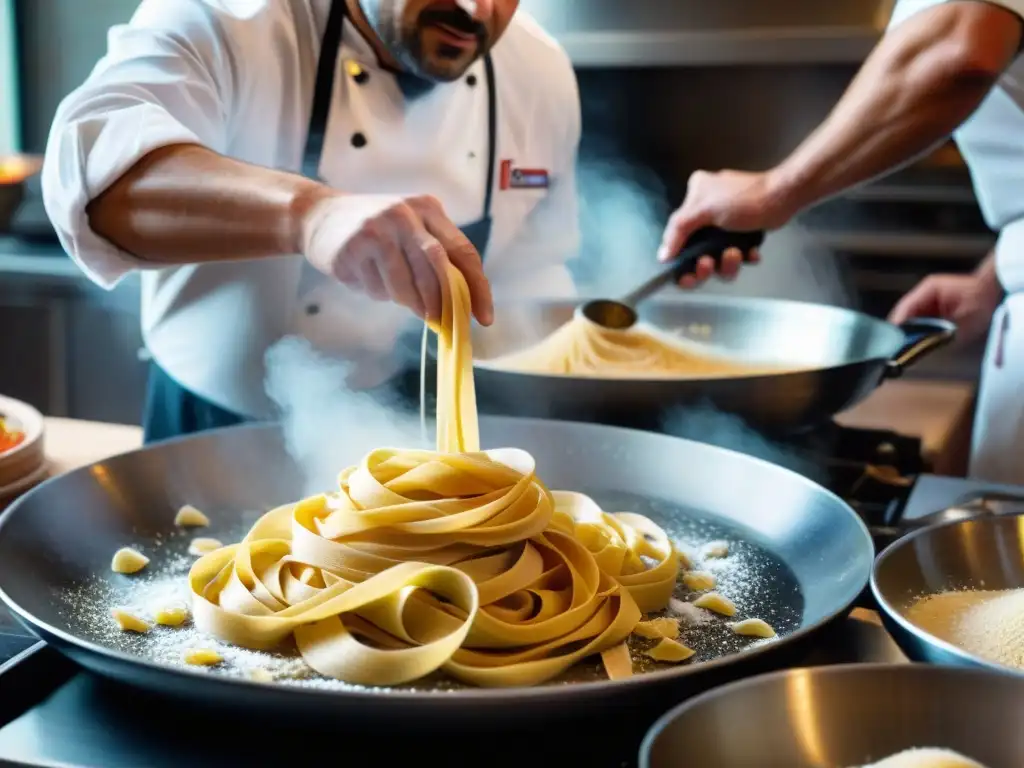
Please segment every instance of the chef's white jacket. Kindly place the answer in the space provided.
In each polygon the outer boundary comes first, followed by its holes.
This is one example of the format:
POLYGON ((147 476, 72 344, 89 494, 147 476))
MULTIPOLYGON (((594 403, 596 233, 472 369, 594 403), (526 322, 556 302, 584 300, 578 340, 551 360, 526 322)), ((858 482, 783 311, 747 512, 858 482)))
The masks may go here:
MULTIPOLYGON (((969 168, 980 207, 988 225, 999 233, 995 256, 998 277, 1009 295, 994 317, 982 378, 974 429, 970 471, 971 476, 989 481, 1024 484, 1024 312, 1024 57, 1018 56, 974 114, 955 132, 954 138, 969 168)), ((890 26, 896 26, 923 9, 958 0, 898 0, 890 26)), ((1024 19, 1024 0, 988 0, 991 4, 1005 7, 1024 19)))
MULTIPOLYGON (((141 264, 90 229, 85 206, 145 155, 162 146, 190 141, 253 164, 295 171, 301 170, 318 59, 331 0, 144 0, 129 23, 110 30, 108 51, 84 84, 61 103, 51 133, 43 175, 44 202, 64 246, 92 280, 108 289, 141 264)), ((307 286, 301 256, 284 255, 262 260, 211 263, 143 271, 142 326, 146 345, 155 360, 184 387, 222 407, 249 417, 269 416, 271 406, 263 388, 265 351, 281 336, 304 335, 325 351, 355 362, 355 380, 369 387, 395 371, 392 353, 398 333, 416 322, 407 309, 369 299, 327 279, 307 286)), ((452 220, 460 226, 482 217, 488 167, 488 96, 483 61, 477 61, 460 81, 436 86, 429 94, 407 102, 392 74, 382 69, 369 45, 346 20, 319 176, 336 188, 355 193, 432 194, 440 200, 452 220)), ((496 161, 514 168, 547 170, 549 188, 505 188, 496 172, 492 206, 493 228, 484 263, 497 300, 510 295, 565 295, 573 290, 567 263, 577 252, 579 238, 574 166, 580 135, 579 93, 568 55, 521 10, 492 52, 496 78, 497 116, 496 161)))

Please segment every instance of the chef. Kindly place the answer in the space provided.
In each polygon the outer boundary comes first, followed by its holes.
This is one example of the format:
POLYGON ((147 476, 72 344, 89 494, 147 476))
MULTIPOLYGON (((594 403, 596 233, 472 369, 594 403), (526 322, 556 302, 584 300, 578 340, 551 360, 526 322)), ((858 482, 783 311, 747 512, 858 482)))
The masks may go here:
POLYGON ((61 103, 50 136, 43 176, 44 203, 64 246, 93 281, 110 289, 132 271, 141 271, 143 337, 153 361, 143 425, 147 442, 273 415, 264 388, 264 354, 278 338, 299 334, 324 353, 351 362, 349 387, 377 390, 408 380, 410 363, 399 342, 417 318, 440 315, 440 276, 449 261, 467 278, 476 320, 489 325, 495 299, 518 294, 565 294, 573 288, 567 265, 579 245, 574 168, 580 133, 579 97, 574 72, 564 51, 509 0, 143 0, 129 24, 111 30, 108 51, 84 84, 61 103))
MULTIPOLYGON (((988 224, 1000 232, 996 247, 972 275, 939 275, 928 278, 899 302, 890 319, 898 324, 916 316, 940 315, 957 322, 963 337, 980 336, 991 326, 974 429, 970 475, 986 481, 1024 483, 1024 165, 1024 58, 1020 57, 1024 0, 897 0, 890 27, 837 106, 823 124, 779 165, 765 172, 697 172, 691 177, 686 199, 666 228, 661 257, 665 258, 696 229, 709 223, 739 230, 781 227, 800 211, 842 191, 904 165, 953 134, 970 169, 980 206, 988 224)), ((715 264, 705 258, 694 276, 683 279, 689 287, 711 275, 715 264)), ((741 262, 734 253, 723 260, 721 274, 733 277, 741 262)))

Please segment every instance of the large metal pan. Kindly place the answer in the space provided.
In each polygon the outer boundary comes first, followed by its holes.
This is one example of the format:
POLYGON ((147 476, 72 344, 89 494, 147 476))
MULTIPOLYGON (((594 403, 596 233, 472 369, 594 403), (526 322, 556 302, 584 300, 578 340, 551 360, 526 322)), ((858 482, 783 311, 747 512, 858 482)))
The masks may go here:
POLYGON ((912 660, 945 665, 980 667, 1024 678, 1024 670, 1008 668, 959 648, 928 633, 908 619, 907 612, 920 597, 953 590, 974 589, 995 591, 1024 588, 1024 515, 980 517, 943 524, 913 533, 885 548, 874 566, 871 582, 872 590, 882 612, 883 623, 906 654, 912 660))
MULTIPOLYGON (((597 676, 580 682, 510 690, 325 690, 285 684, 265 684, 156 661, 120 644, 118 632, 97 633, 94 624, 106 605, 83 617, 68 608, 67 588, 88 583, 112 588, 126 579, 110 572, 110 556, 120 546, 137 545, 154 558, 146 572, 158 571, 165 559, 173 560, 187 539, 173 533, 173 515, 180 504, 191 503, 208 513, 216 524, 202 535, 237 541, 260 511, 300 498, 309 487, 286 451, 280 429, 273 424, 236 427, 155 445, 52 479, 15 503, 0 520, 0 596, 27 626, 81 664, 100 673, 171 693, 303 711, 389 718, 548 716, 621 702, 624 694, 637 704, 649 696, 656 714, 681 696, 755 669, 779 664, 793 644, 845 612, 866 584, 874 554, 866 527, 843 501, 797 474, 738 453, 652 433, 589 424, 485 417, 481 425, 484 446, 519 446, 535 455, 541 476, 551 488, 584 491, 611 509, 629 508, 652 517, 677 538, 698 545, 709 539, 729 538, 739 566, 734 581, 752 612, 777 624, 779 640, 718 659, 720 644, 739 640, 724 625, 701 652, 708 662, 674 667, 613 683, 597 676), (165 544, 152 546, 158 534, 165 544)), ((352 464, 374 445, 357 433, 344 445, 341 460, 352 464)), ((319 488, 333 487, 334 477, 313 478, 319 488)))
POLYGON ((787 671, 730 684, 691 700, 665 715, 650 731, 641 749, 640 768, 675 768, 682 765, 703 768, 823 768, 850 768, 867 765, 908 749, 925 747, 951 749, 990 768, 1019 768, 1024 762, 1024 732, 1019 725, 1024 714, 1024 681, 984 671, 928 667, 920 665, 845 665, 787 671))
POLYGON ((486 361, 524 348, 544 338, 571 318, 578 299, 501 304, 492 327, 474 329, 477 392, 491 411, 515 415, 633 425, 650 415, 658 416, 675 407, 705 404, 741 416, 754 427, 788 431, 815 426, 863 399, 887 378, 899 376, 908 366, 953 339, 956 327, 944 320, 920 319, 899 327, 860 313, 824 305, 778 300, 694 296, 674 301, 649 301, 641 306, 641 319, 681 337, 708 344, 733 357, 790 369, 794 372, 733 378, 603 379, 510 372, 494 368, 486 361))

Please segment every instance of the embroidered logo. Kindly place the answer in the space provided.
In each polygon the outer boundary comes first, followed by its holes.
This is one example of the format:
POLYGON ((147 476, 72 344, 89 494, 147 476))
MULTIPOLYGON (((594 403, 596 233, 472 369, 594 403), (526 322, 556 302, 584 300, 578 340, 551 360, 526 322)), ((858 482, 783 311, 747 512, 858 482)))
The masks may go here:
POLYGON ((502 160, 501 165, 500 190, 504 191, 515 189, 548 189, 550 182, 549 173, 546 169, 526 168, 514 167, 512 160, 502 160))

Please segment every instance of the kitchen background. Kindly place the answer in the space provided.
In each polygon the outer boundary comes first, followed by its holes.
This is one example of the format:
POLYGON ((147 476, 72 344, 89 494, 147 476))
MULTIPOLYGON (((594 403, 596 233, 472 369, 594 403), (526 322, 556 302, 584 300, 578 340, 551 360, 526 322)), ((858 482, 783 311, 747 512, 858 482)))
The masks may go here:
MULTIPOLYGON (((686 0, 523 0, 523 4, 566 46, 577 68, 583 101, 584 131, 580 170, 585 245, 578 276, 585 287, 620 286, 625 269, 635 278, 649 264, 666 216, 683 195, 688 175, 698 167, 764 168, 790 150, 831 108, 883 29, 892 0, 716 0, 715 4, 686 0)), ((996 239, 982 221, 960 158, 950 144, 891 178, 867 186, 817 208, 768 242, 765 264, 730 286, 712 284, 707 291, 828 302, 884 316, 902 292, 933 271, 970 271, 996 239)), ((95 288, 81 275, 52 238, 36 190, 31 189, 6 233, 0 232, 0 391, 34 404, 48 414, 137 424, 142 405, 147 366, 138 328, 138 281, 128 280, 111 293, 95 288)), ((42 152, 55 108, 64 94, 79 84, 104 51, 107 28, 129 18, 138 0, 0 0, 0 151, 42 152), (10 19, 14 44, 3 35, 10 19)), ((914 368, 915 376, 969 380, 977 375, 981 347, 953 347, 914 368)))

